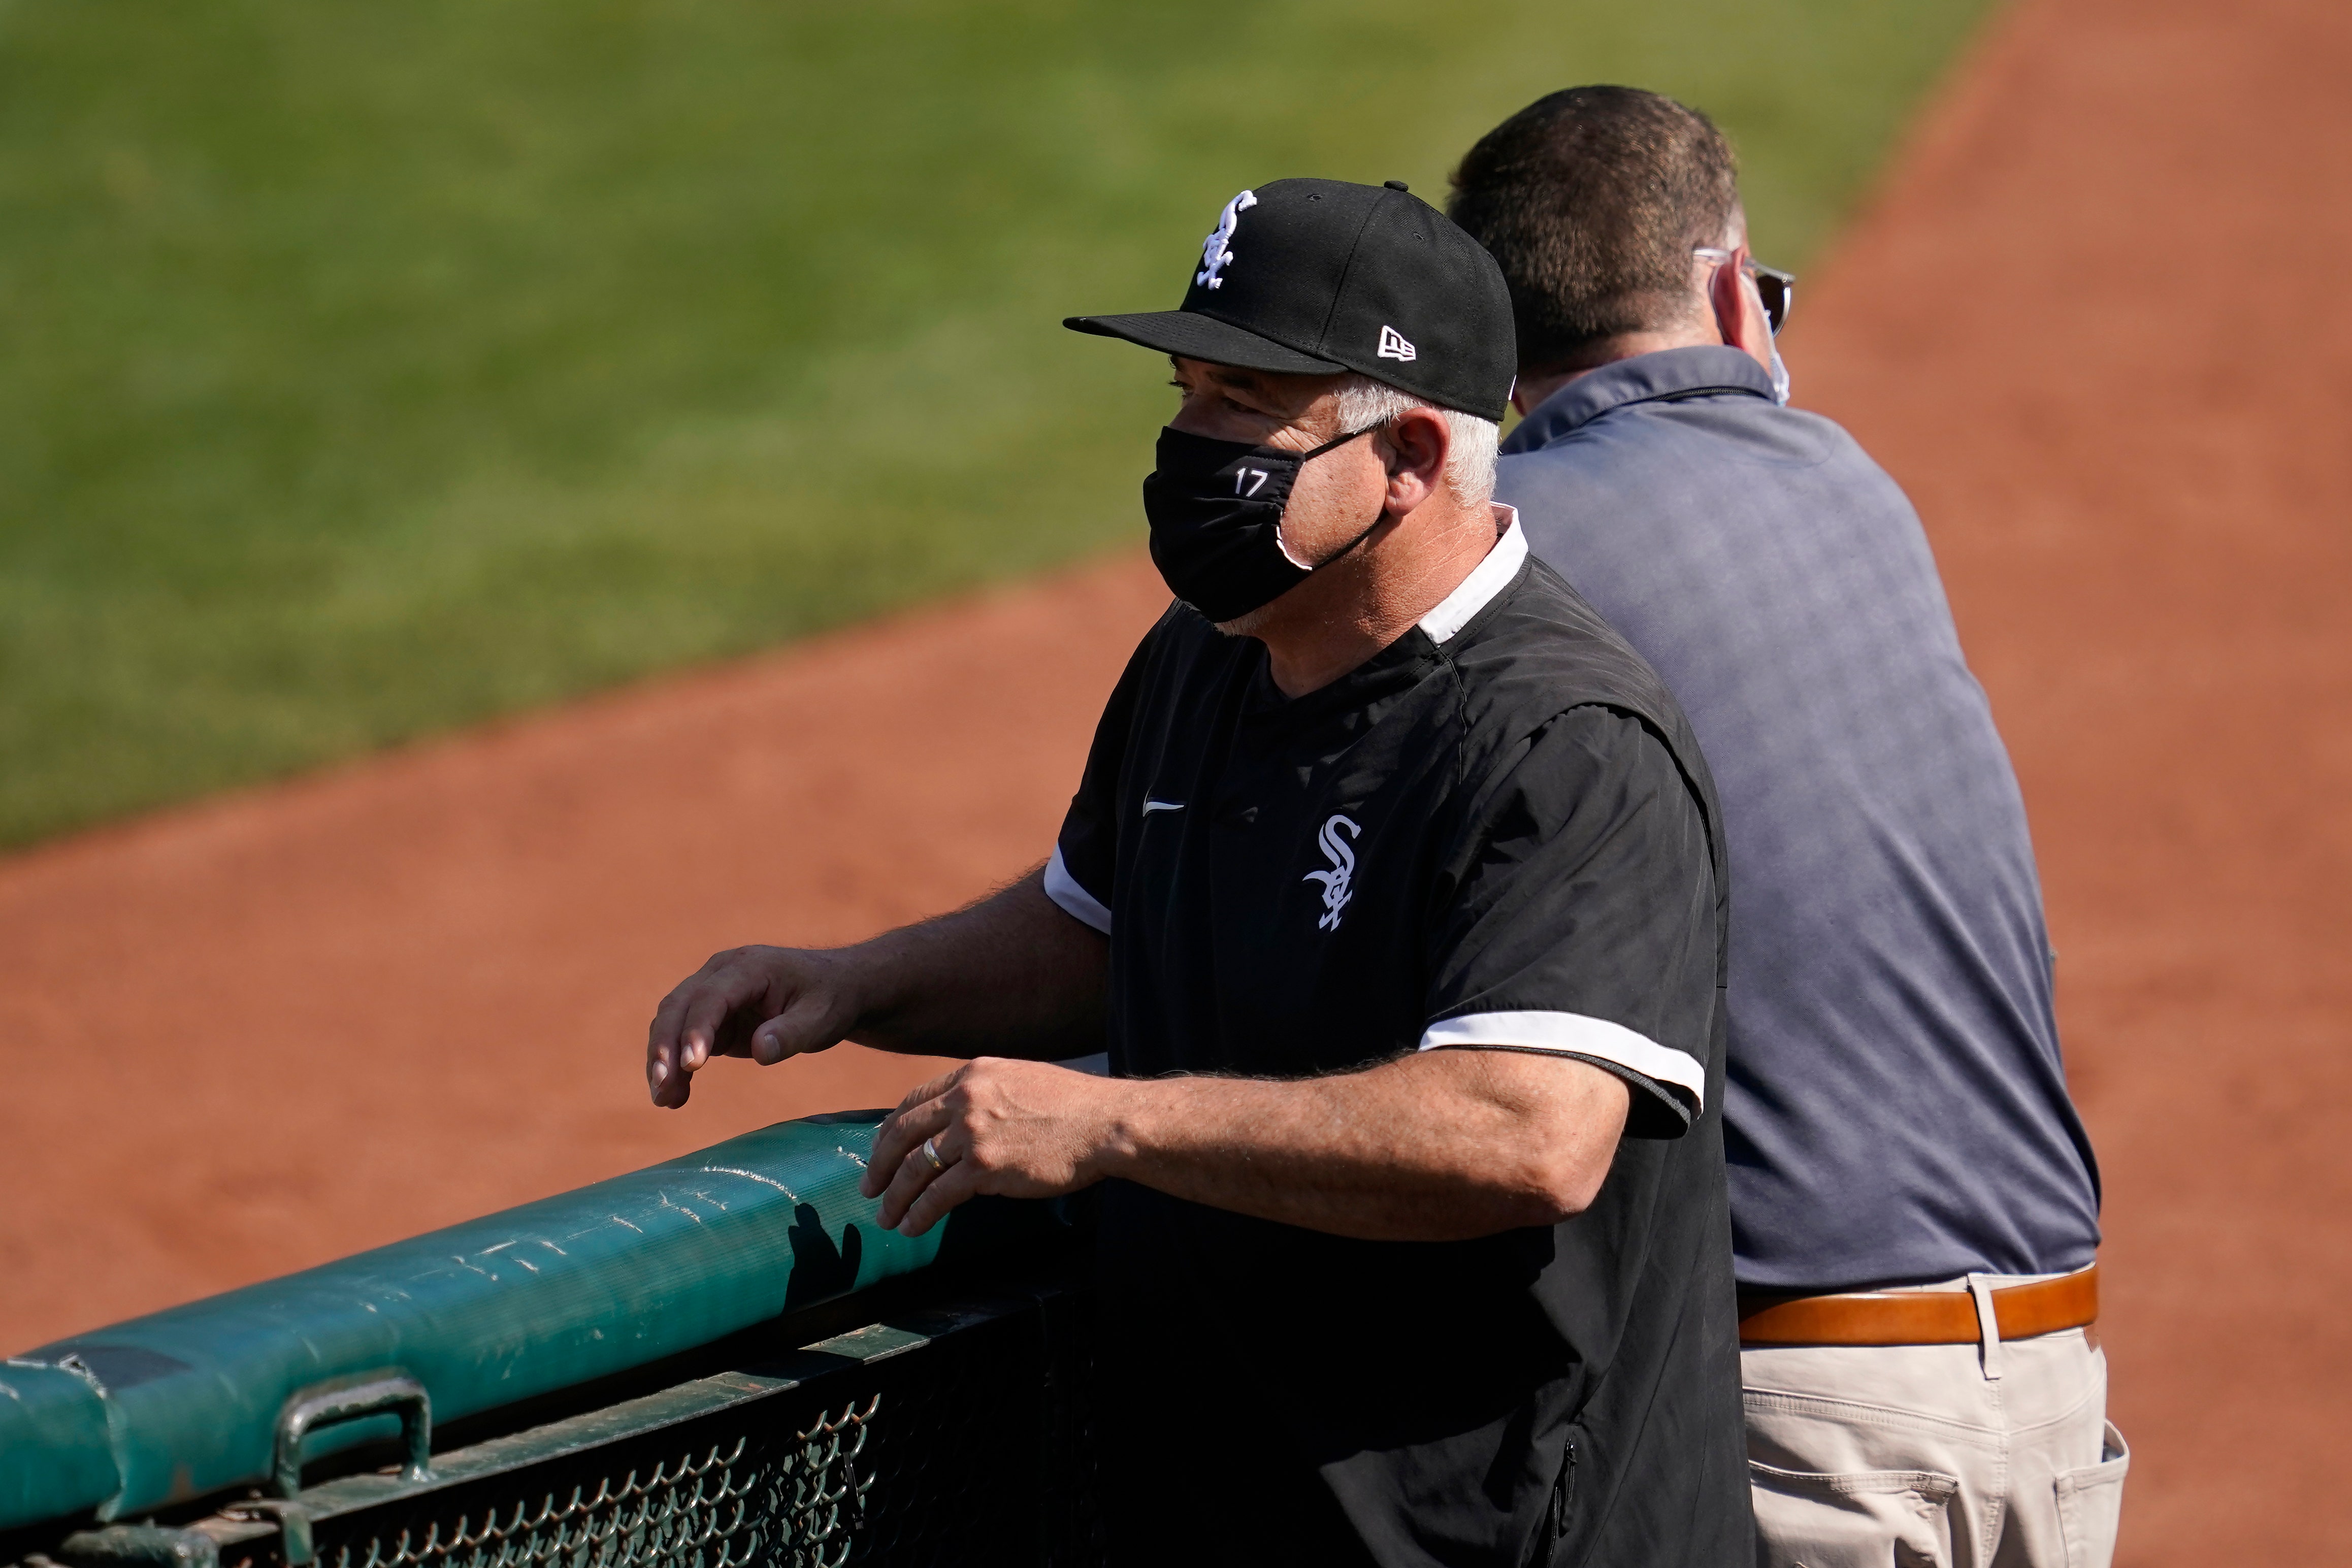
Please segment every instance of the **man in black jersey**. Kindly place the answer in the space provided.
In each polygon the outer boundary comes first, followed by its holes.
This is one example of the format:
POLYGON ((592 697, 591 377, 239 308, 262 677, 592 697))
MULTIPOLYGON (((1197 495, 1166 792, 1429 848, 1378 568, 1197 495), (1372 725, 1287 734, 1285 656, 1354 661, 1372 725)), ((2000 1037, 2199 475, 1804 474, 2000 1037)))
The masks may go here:
POLYGON ((1497 426, 1512 382, 1513 338, 1505 285, 1491 258, 1404 188, 1289 179, 1236 195, 1204 244, 1181 310, 1068 322, 1168 353, 1181 397, 1143 492, 1155 558, 1177 596, 1114 690, 1050 861, 970 909, 837 951, 745 948, 718 955, 664 1000, 648 1037, 654 1100, 677 1106, 714 1053, 772 1062, 842 1041, 974 1059, 913 1093, 877 1131, 868 1186, 887 1223, 918 1234, 974 1194, 1045 1196, 1103 1184, 1097 1408, 1113 1555, 1119 1563, 1733 1565, 1751 1559, 1719 1113, 1726 894, 1711 784, 1683 716, 1653 673, 1555 574, 1530 559, 1513 514, 1489 503, 1497 426), (1108 1046, 1108 1079, 1051 1065, 1108 1046))

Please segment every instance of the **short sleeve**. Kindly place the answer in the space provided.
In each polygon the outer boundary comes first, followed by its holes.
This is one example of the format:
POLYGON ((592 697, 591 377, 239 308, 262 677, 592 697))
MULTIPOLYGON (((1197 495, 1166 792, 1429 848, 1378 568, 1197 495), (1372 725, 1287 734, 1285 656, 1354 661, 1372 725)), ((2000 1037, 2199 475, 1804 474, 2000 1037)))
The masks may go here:
POLYGON ((1475 807, 1435 930, 1428 1018, 1421 1049, 1468 1047, 1555 1053, 1584 1060, 1624 1078, 1636 1092, 1627 1131, 1635 1136, 1679 1136, 1703 1104, 1720 970, 1716 877, 1706 816, 1667 746, 1637 718, 1608 707, 1580 707, 1558 715, 1526 744, 1520 758, 1475 807))
POLYGON ((1101 714, 1077 791, 1071 802, 1045 869, 1044 890, 1063 911, 1107 936, 1112 930, 1111 904, 1117 861, 1119 789, 1148 658, 1159 631, 1157 626, 1136 649, 1101 714))

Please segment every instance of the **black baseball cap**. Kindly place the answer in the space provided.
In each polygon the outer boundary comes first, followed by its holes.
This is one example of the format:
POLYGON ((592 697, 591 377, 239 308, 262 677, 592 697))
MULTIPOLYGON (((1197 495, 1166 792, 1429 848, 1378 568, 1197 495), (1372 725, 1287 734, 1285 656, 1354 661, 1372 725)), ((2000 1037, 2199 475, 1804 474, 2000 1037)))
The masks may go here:
POLYGON ((1516 371, 1516 336, 1507 288, 1498 264, 1465 231, 1395 181, 1376 186, 1295 177, 1241 193, 1228 203, 1196 261, 1181 306, 1174 311, 1066 318, 1070 329, 1127 340, 1160 352, 1241 368, 1311 374, 1353 371, 1436 404, 1497 421, 1504 416, 1516 371))

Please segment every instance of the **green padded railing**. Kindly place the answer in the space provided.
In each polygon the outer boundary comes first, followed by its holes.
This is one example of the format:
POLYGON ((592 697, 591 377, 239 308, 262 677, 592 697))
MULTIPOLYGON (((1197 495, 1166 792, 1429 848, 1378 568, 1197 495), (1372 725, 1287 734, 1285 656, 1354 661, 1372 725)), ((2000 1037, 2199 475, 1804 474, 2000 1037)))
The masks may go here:
POLYGON ((236 1487, 292 1492, 303 1461, 355 1443, 405 1435, 410 1475, 426 1463, 430 1426, 639 1368, 798 1309, 927 1266, 965 1215, 915 1240, 881 1229, 857 1185, 879 1112, 783 1123, 629 1175, 40 1348, 0 1364, 0 1530, 74 1516, 117 1521, 236 1487))

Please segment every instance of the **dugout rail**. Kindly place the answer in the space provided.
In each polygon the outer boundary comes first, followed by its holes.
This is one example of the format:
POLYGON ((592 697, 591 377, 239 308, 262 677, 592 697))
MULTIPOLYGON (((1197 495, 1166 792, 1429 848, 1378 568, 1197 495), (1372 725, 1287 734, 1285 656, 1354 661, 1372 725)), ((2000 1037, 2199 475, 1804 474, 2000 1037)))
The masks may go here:
POLYGON ((42 1348, 0 1363, 0 1564, 16 1568, 843 1568, 846 1563, 1082 1563, 1099 1560, 1088 1417, 1092 1306, 1084 1284, 1083 1228, 1068 1205, 975 1202, 918 1243, 879 1230, 855 1188, 877 1111, 782 1124, 625 1177, 42 1348))

